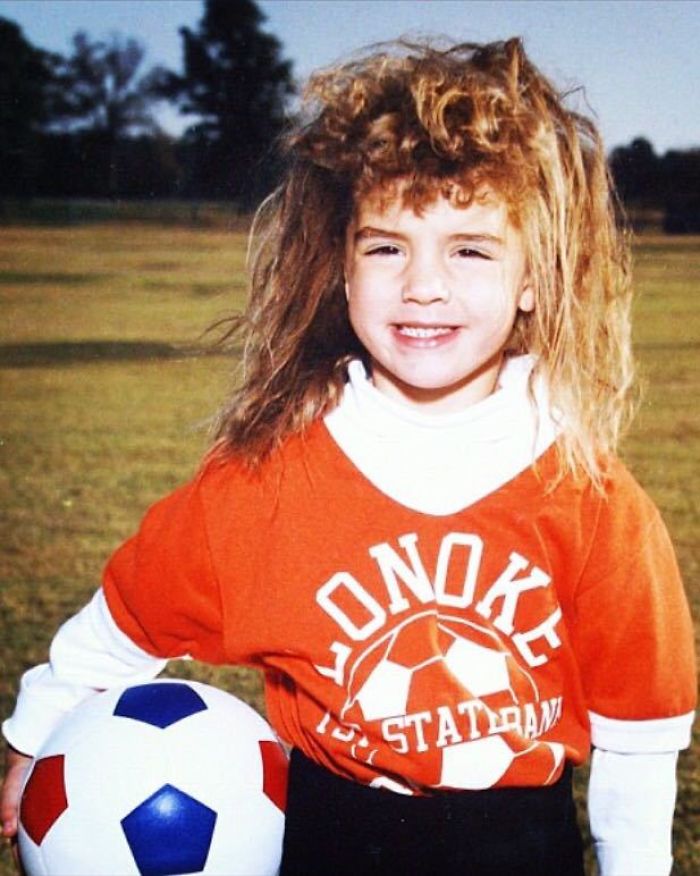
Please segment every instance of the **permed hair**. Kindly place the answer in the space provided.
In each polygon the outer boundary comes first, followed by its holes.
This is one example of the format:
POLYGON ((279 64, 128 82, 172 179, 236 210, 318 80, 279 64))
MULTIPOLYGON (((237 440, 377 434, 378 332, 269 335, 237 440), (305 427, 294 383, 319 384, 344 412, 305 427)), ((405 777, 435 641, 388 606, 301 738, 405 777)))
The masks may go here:
POLYGON ((632 364, 629 320, 630 302, 629 256, 600 137, 591 120, 565 107, 565 100, 529 60, 519 39, 480 45, 399 42, 377 46, 345 63, 319 72, 309 80, 299 118, 282 145, 288 166, 282 183, 258 210, 251 233, 249 306, 231 326, 226 337, 244 340, 242 381, 219 417, 216 449, 233 452, 255 466, 289 434, 303 430, 337 403, 345 380, 347 360, 364 354, 348 320, 343 273, 345 233, 356 203, 371 193, 398 190, 405 204, 418 210, 442 194, 458 206, 487 188, 506 200, 510 219, 523 236, 535 301, 534 312, 518 314, 508 353, 532 352, 538 359, 534 374, 542 374, 563 427, 559 443, 560 473, 585 474, 600 484, 602 460, 615 449, 631 413, 632 364))

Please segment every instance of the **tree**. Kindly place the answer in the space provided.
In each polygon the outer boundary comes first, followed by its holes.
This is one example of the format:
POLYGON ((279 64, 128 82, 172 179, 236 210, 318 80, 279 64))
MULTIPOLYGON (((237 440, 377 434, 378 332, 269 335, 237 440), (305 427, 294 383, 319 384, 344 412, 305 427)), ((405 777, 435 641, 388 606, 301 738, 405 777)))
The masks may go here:
POLYGON ((85 32, 80 31, 73 36, 73 54, 60 63, 57 72, 57 86, 52 114, 54 126, 63 130, 104 131, 115 141, 124 136, 153 130, 154 124, 149 108, 154 95, 150 94, 149 77, 137 77, 145 54, 145 48, 135 39, 112 34, 108 41, 91 41, 85 32))
POLYGON ((611 152, 610 167, 618 189, 634 223, 639 228, 643 227, 645 210, 664 211, 663 228, 671 233, 698 233, 700 229, 700 149, 669 150, 662 157, 656 154, 652 145, 645 138, 636 138, 627 146, 618 147, 611 152))
POLYGON ((614 149, 610 157, 610 168, 623 201, 628 205, 647 207, 654 206, 658 203, 662 193, 663 183, 661 172, 661 160, 656 154, 651 143, 642 137, 637 137, 627 146, 621 146, 614 149))
POLYGON ((81 151, 93 164, 91 175, 94 180, 103 179, 94 194, 118 195, 120 142, 126 138, 154 132, 157 128, 151 113, 151 105, 155 98, 152 86, 154 72, 139 76, 146 49, 137 40, 113 34, 105 41, 92 41, 82 30, 74 35, 72 54, 58 63, 52 101, 50 130, 57 135, 68 135, 79 144, 81 151))
POLYGON ((185 134, 184 148, 191 171, 190 188, 210 197, 231 197, 249 202, 267 185, 274 168, 273 145, 283 126, 287 98, 294 92, 290 62, 281 58, 281 45, 275 37, 260 30, 266 18, 253 0, 205 0, 205 12, 196 30, 181 28, 184 54, 184 75, 169 74, 161 79, 161 93, 178 102, 182 113, 199 117, 185 134))
POLYGON ((0 17, 0 194, 25 195, 33 193, 33 183, 39 158, 39 142, 42 128, 47 119, 48 96, 53 77, 52 70, 55 57, 31 45, 14 22, 0 17))
POLYGON ((665 186, 665 209, 664 230, 671 233, 700 234, 700 147, 686 150, 668 150, 661 160, 665 186))

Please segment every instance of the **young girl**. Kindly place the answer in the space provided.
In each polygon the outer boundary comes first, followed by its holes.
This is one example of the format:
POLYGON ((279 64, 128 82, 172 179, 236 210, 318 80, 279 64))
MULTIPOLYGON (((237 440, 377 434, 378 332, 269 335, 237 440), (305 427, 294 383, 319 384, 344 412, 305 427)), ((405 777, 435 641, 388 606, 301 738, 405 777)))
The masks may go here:
POLYGON ((221 416, 218 440, 193 481, 151 508, 136 535, 111 558, 102 586, 90 604, 61 628, 51 647, 50 662, 24 675, 16 711, 3 727, 10 749, 3 802, 4 835, 15 833, 18 787, 30 757, 66 711, 97 688, 152 678, 174 656, 255 666, 264 671, 269 721, 292 748, 283 873, 581 874, 583 865, 571 794, 571 768, 592 755, 588 808, 600 869, 607 876, 669 873, 676 754, 689 740, 694 691, 690 621, 668 536, 652 504, 614 455, 629 414, 631 385, 627 252, 616 223, 603 150, 593 123, 572 111, 528 60, 518 40, 484 45, 386 47, 313 77, 299 122, 289 137, 286 179, 260 210, 253 232, 252 293, 247 316, 233 329, 245 336, 244 382, 221 416))

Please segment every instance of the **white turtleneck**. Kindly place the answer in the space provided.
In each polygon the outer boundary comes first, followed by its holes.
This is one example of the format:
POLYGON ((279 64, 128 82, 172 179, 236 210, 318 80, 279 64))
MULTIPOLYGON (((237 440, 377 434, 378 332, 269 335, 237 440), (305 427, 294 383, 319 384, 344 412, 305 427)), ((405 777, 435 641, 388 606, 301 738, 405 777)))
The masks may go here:
POLYGON ((399 503, 414 510, 439 516, 454 513, 469 506, 498 488, 531 465, 556 440, 557 428, 549 412, 545 387, 536 380, 532 398, 527 390, 534 360, 531 356, 507 359, 494 394, 460 412, 438 415, 425 413, 391 399, 376 389, 369 379, 361 362, 356 360, 350 363, 346 388, 340 403, 324 420, 333 438, 349 458, 377 488, 399 503))

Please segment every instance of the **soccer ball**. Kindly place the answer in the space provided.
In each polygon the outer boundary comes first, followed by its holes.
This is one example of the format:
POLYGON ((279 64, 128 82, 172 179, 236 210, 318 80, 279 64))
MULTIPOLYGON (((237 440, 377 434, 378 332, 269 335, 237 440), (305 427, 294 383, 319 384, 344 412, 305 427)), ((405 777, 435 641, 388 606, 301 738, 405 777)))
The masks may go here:
POLYGON ((225 692, 198 682, 162 680, 99 693, 76 708, 55 730, 36 757, 26 782, 20 804, 19 849, 27 876, 169 876, 200 873, 239 876, 276 873, 280 864, 286 794, 287 758, 269 725, 247 705, 225 692))

